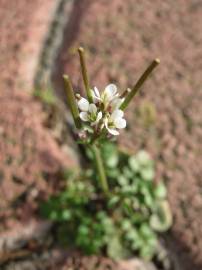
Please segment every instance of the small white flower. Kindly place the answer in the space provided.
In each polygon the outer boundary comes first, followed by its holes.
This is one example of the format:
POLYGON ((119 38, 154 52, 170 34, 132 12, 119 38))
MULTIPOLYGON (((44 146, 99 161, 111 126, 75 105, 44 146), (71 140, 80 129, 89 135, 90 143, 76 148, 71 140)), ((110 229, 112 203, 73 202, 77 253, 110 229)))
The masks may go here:
POLYGON ((80 98, 78 102, 78 106, 80 110, 80 117, 82 121, 87 122, 92 126, 96 126, 101 130, 105 127, 109 133, 113 135, 119 135, 118 129, 122 129, 126 127, 126 121, 123 117, 125 113, 121 110, 119 108, 124 99, 120 97, 119 93, 117 91, 117 87, 113 84, 109 84, 101 94, 95 86, 92 91, 93 103, 90 104, 88 100, 84 98, 80 98))
POLYGON ((98 112, 98 110, 95 104, 90 104, 87 99, 83 98, 81 98, 78 102, 78 106, 81 111, 80 113, 80 117, 82 121, 87 122, 91 122, 92 127, 93 126, 97 124, 102 118, 102 111, 98 112))
POLYGON ((122 110, 116 109, 116 111, 115 109, 111 115, 109 114, 104 120, 104 124, 109 133, 116 136, 117 135, 119 135, 119 133, 117 129, 122 129, 126 127, 126 120, 122 117, 124 116, 124 112, 122 110))
POLYGON ((119 98, 119 94, 118 94, 116 85, 114 84, 109 84, 104 90, 101 94, 97 88, 98 87, 94 87, 94 89, 92 92, 93 101, 95 104, 99 102, 103 104, 104 110, 108 110, 113 111, 116 109, 118 109, 121 104, 123 100, 124 99, 119 98))
POLYGON ((87 99, 83 98, 81 98, 78 102, 78 106, 81 111, 88 111, 89 107, 89 103, 87 99))
POLYGON ((103 93, 104 97, 105 98, 109 101, 113 100, 114 98, 118 96, 117 89, 116 85, 114 84, 109 84, 105 89, 103 93))
POLYGON ((119 109, 119 108, 123 101, 123 99, 116 97, 118 98, 113 99, 110 104, 110 108, 111 112, 112 112, 119 109))
POLYGON ((101 97, 99 91, 97 87, 94 87, 94 91, 93 89, 92 92, 93 102, 96 103, 100 101, 101 101, 101 97))

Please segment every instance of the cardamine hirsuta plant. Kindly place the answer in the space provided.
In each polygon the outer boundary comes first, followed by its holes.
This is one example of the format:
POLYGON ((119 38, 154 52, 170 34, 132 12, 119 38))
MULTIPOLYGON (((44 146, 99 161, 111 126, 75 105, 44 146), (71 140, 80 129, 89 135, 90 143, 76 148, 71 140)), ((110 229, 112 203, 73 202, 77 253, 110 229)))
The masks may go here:
POLYGON ((110 192, 108 183, 99 147, 101 142, 110 140, 114 136, 119 136, 120 130, 125 128, 127 124, 126 120, 124 118, 124 112, 140 88, 152 72, 158 65, 161 61, 155 58, 139 79, 132 89, 126 89, 123 93, 119 93, 116 84, 108 84, 103 91, 99 91, 97 87, 91 88, 86 65, 84 48, 80 47, 78 50, 80 58, 81 69, 86 93, 86 97, 81 97, 78 93, 75 95, 70 79, 67 75, 63 75, 67 97, 67 101, 76 127, 78 130, 78 135, 80 139, 80 142, 92 148, 93 150, 99 176, 100 183, 104 193, 106 194, 110 192))
POLYGON ((148 153, 142 150, 133 155, 120 150, 114 142, 117 137, 127 124, 124 114, 138 90, 159 63, 158 59, 153 60, 132 89, 127 89, 119 93, 115 84, 109 84, 102 91, 91 87, 86 66, 84 48, 78 48, 86 98, 74 92, 70 79, 67 75, 64 75, 64 83, 66 91, 68 104, 73 118, 78 141, 81 145, 88 165, 79 171, 67 172, 65 179, 67 180, 65 188, 42 205, 41 209, 44 216, 54 220, 58 225, 58 238, 67 244, 79 248, 87 254, 103 254, 115 259, 129 257, 135 254, 150 260, 158 251, 158 243, 157 232, 164 232, 171 226, 172 218, 166 196, 166 188, 162 181, 154 184, 154 164, 148 153))

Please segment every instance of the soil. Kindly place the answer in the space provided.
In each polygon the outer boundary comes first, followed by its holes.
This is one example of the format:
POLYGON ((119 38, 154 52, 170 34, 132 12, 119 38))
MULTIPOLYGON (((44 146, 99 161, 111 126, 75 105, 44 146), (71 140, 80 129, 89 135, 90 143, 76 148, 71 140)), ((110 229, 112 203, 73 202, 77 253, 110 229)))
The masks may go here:
POLYGON ((4 0, 0 0, 1 33, 0 41, 1 39, 0 48, 1 53, 0 60, 1 71, 0 78, 1 78, 0 85, 4 87, 4 91, 1 91, 1 94, 13 90, 14 86, 18 91, 22 90, 29 91, 33 90, 33 86, 34 78, 40 55, 44 42, 52 20, 52 17, 56 8, 58 0, 42 1, 41 0, 31 1, 22 0, 20 1, 14 0, 11 2, 4 0), (43 16, 46 12, 49 16, 43 16))
POLYGON ((0 66, 1 70, 0 77, 0 198, 0 232, 2 236, 5 229, 17 229, 17 227, 23 227, 25 222, 30 222, 35 218, 34 213, 36 209, 36 203, 38 196, 46 191, 50 192, 54 189, 55 181, 62 168, 76 166, 76 160, 64 153, 55 137, 52 131, 45 126, 47 115, 41 103, 35 99, 30 91, 33 90, 33 82, 35 75, 35 71, 45 37, 48 30, 51 19, 51 15, 55 8, 56 1, 28 1, 24 0, 20 1, 9 1, 0 0, 0 7, 1 26, 0 47, 0 66), (50 16, 42 16, 46 10, 50 16))
POLYGON ((201 222, 202 210, 201 181, 202 168, 201 164, 202 152, 202 108, 201 103, 202 99, 201 82, 202 52, 201 48, 202 36, 201 30, 202 18, 202 2, 198 0, 189 1, 183 0, 174 1, 124 0, 102 0, 98 1, 84 0, 75 2, 72 18, 64 33, 64 41, 53 74, 53 81, 59 95, 63 97, 63 91, 61 83, 61 76, 64 72, 70 75, 76 90, 83 92, 81 84, 81 79, 78 56, 76 56, 76 48, 81 45, 85 46, 92 87, 96 86, 102 89, 110 82, 116 83, 122 91, 128 87, 132 86, 150 62, 158 56, 161 60, 161 64, 141 90, 139 94, 127 110, 126 116, 128 121, 127 132, 123 132, 120 141, 121 145, 135 151, 140 148, 144 148, 151 153, 156 162, 157 171, 156 180, 163 178, 168 188, 168 194, 174 217, 174 223, 172 229, 166 239, 172 256, 176 257, 184 270, 202 269, 202 226, 201 222))

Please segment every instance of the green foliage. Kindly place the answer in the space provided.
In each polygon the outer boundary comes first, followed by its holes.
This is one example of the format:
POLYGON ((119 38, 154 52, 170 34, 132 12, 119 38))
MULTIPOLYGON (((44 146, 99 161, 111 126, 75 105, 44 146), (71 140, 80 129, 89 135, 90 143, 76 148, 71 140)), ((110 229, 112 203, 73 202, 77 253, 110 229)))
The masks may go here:
MULTIPOLYGON (((106 143, 102 145, 101 151, 111 192, 108 198, 104 196, 96 180, 96 170, 88 170, 77 175, 68 177, 66 189, 57 195, 51 198, 41 206, 41 213, 46 217, 57 222, 59 226, 58 234, 60 239, 67 239, 66 243, 75 245, 87 254, 96 254, 105 253, 109 256, 115 259, 129 256, 135 253, 146 259, 151 259, 156 252, 158 237, 158 232, 162 232, 166 230, 171 226, 172 218, 168 204, 166 200, 166 188, 162 182, 157 185, 154 182, 154 163, 145 151, 140 151, 135 155, 131 156, 118 150, 114 144, 110 143, 106 143), (60 229, 65 226, 65 230, 60 229)), ((93 161, 93 154, 88 150, 88 158, 93 161)))

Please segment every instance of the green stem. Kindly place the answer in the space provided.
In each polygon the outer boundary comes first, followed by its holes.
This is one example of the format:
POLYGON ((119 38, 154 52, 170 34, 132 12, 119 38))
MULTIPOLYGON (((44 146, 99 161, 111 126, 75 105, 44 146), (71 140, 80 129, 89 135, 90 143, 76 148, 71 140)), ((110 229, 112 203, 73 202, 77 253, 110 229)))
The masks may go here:
POLYGON ((160 62, 159 58, 152 61, 152 62, 142 75, 137 82, 130 93, 127 95, 124 101, 121 105, 120 108, 121 110, 125 110, 126 108, 129 104, 133 98, 136 94, 137 92, 155 68, 156 67, 157 67, 160 62))
POLYGON ((96 165, 98 171, 100 183, 103 190, 106 195, 108 195, 109 191, 109 188, 105 172, 103 161, 101 155, 100 149, 94 144, 93 144, 92 148, 94 153, 96 165))
POLYGON ((83 80, 87 96, 90 103, 94 102, 93 101, 92 95, 90 87, 88 75, 87 70, 85 58, 85 53, 83 48, 81 47, 79 47, 78 52, 79 52, 80 62, 82 72, 83 80))
POLYGON ((74 120, 75 126, 80 129, 81 127, 81 122, 79 116, 79 112, 77 104, 75 97, 73 88, 70 80, 68 76, 67 75, 63 75, 65 89, 67 98, 67 102, 71 112, 72 116, 74 120))

